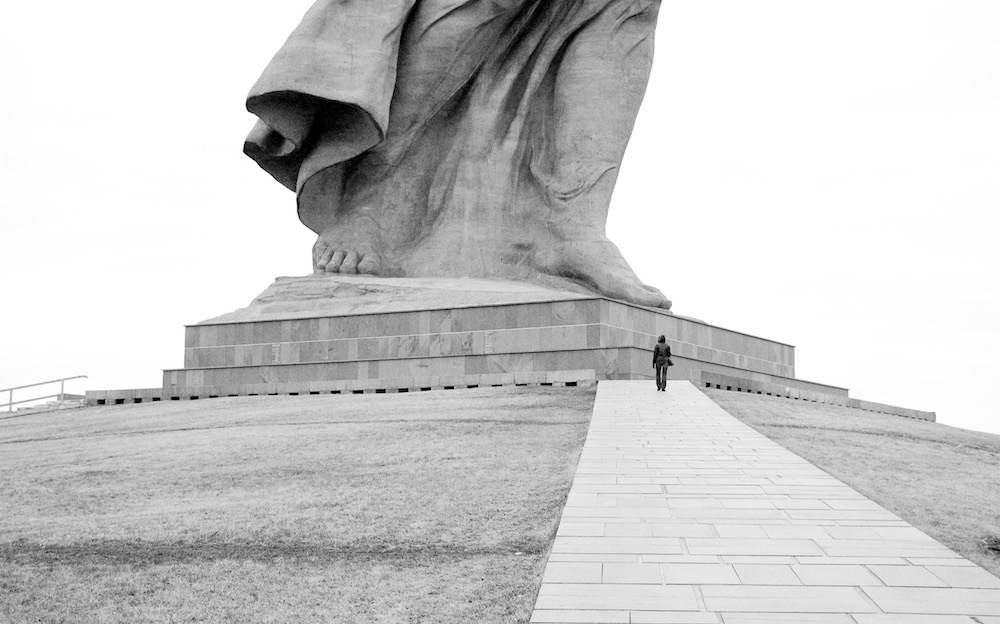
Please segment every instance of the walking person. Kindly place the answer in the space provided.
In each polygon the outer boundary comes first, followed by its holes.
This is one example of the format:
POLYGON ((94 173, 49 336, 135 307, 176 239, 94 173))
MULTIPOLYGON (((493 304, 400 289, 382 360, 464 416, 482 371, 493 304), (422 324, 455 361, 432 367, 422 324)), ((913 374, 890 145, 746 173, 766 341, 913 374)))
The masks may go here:
POLYGON ((665 391, 668 367, 672 364, 670 346, 666 344, 665 335, 660 335, 653 351, 653 366, 656 372, 657 391, 665 391))

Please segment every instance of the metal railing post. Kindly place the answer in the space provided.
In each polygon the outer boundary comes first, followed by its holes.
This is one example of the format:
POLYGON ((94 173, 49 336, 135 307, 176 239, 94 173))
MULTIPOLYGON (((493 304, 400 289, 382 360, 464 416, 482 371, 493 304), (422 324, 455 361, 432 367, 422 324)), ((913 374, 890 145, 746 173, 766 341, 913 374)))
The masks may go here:
POLYGON ((0 392, 8 392, 9 396, 7 405, 9 414, 13 412, 13 405, 23 403, 28 403, 39 400, 50 398, 57 397, 59 402, 63 402, 65 393, 64 388, 65 381, 79 379, 87 378, 86 374, 77 376, 69 377, 15 387, 0 389, 0 392), (15 402, 13 400, 13 391, 23 389, 57 383, 60 383, 60 393, 57 395, 48 395, 29 399, 25 399, 15 402))

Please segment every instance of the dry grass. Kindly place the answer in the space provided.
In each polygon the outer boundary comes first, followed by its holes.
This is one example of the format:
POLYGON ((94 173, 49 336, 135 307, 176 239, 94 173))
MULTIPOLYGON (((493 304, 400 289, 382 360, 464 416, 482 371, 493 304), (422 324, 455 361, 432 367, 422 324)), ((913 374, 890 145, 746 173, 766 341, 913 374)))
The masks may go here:
POLYGON ((91 408, 66 414, 40 414, 0 422, 0 622, 124 622, 526 622, 587 430, 594 393, 584 389, 481 389, 465 391, 391 395, 230 398, 208 401, 91 408))
POLYGON ((987 541, 1000 535, 1000 436, 955 428, 939 424, 833 406, 772 397, 706 389, 706 394, 737 418, 869 497, 957 552, 1000 577, 1000 554, 987 548, 987 541))

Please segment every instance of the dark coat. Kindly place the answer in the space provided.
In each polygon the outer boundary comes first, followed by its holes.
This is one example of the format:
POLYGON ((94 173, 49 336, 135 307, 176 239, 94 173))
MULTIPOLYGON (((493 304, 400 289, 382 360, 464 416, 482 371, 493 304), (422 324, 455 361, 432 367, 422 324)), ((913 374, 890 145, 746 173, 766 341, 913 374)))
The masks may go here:
POLYGON ((656 343, 653 352, 653 365, 666 365, 668 360, 671 356, 671 351, 670 346, 665 343, 656 343))

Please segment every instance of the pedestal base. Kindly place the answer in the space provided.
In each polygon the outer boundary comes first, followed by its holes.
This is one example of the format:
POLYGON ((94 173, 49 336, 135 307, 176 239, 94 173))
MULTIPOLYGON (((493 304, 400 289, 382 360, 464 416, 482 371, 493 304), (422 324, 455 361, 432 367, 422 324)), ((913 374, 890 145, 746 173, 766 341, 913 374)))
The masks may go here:
POLYGON ((607 379, 654 379, 651 351, 658 335, 665 335, 674 353, 670 377, 702 381, 704 373, 774 387, 794 385, 798 392, 847 399, 847 390, 794 380, 794 346, 719 328, 671 313, 586 294, 552 290, 525 283, 453 279, 382 279, 369 277, 323 276, 280 279, 248 307, 186 328, 185 368, 164 371, 164 395, 177 397, 391 390, 439 387, 573 382, 607 379))

